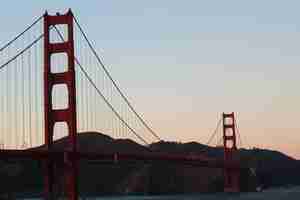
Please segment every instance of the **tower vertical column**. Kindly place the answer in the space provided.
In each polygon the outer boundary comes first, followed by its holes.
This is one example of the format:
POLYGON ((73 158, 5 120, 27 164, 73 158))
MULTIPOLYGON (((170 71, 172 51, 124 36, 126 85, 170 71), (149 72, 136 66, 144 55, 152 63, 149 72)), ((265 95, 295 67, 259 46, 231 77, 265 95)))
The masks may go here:
POLYGON ((224 192, 239 192, 240 190, 240 172, 238 168, 239 166, 239 160, 238 151, 236 143, 235 117, 233 112, 229 114, 227 114, 223 113, 223 134, 224 156, 224 192))
MULTIPOLYGON (((68 199, 73 200, 77 199, 77 162, 74 157, 70 156, 77 151, 76 134, 77 136, 76 117, 76 100, 75 77, 74 49, 73 28, 73 15, 70 9, 66 14, 53 16, 47 14, 47 11, 44 16, 44 100, 45 114, 44 118, 45 122, 45 143, 48 153, 52 150, 54 130, 55 123, 60 122, 66 122, 68 129, 67 144, 64 150, 65 154, 64 164, 65 188, 68 199), (52 95, 53 86, 59 84, 66 84, 68 91, 68 107, 65 109, 54 109, 52 102, 52 95), (66 53, 68 62, 67 70, 59 73, 51 73, 51 55, 56 53, 66 53), (68 39, 69 40, 55 43, 50 42, 50 27, 61 24, 67 25, 68 30, 68 39)), ((53 194, 53 163, 50 158, 45 163, 46 168, 45 185, 45 195, 47 199, 51 199, 51 195, 53 194)))

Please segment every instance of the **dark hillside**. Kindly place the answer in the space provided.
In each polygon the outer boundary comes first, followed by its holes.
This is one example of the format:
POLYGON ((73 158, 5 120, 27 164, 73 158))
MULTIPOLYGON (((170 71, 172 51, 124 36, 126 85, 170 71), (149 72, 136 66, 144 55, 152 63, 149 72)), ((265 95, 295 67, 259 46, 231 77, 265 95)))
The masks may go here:
MULTIPOLYGON (((144 146, 140 145, 137 143, 129 139, 114 139, 108 136, 101 133, 93 132, 84 132, 86 133, 82 133, 78 134, 77 139, 78 150, 82 152, 93 152, 112 153, 116 152, 129 153, 137 153, 135 152, 144 153, 149 153, 149 149, 144 146)), ((61 150, 65 148, 67 142, 66 137, 54 142, 54 149, 59 150, 61 150)), ((35 149, 44 148, 43 146, 35 148, 35 149)))
MULTIPOLYGON (((300 185, 300 161, 286 155, 280 152, 266 149, 259 149, 255 148, 253 149, 241 149, 240 151, 241 165, 251 167, 256 170, 256 176, 257 182, 265 187, 269 187, 291 185, 300 185)), ((208 157, 212 157, 222 159, 223 155, 223 148, 218 148, 208 147, 202 144, 194 142, 185 143, 165 142, 160 142, 150 145, 154 148, 160 151, 165 152, 173 153, 194 154, 200 154, 208 157)), ((253 174, 249 172, 244 172, 249 175, 253 174)))
MULTIPOLYGON (((137 193, 158 194, 190 193, 222 191, 222 170, 199 167, 165 164, 141 164, 137 165, 119 164, 102 164, 91 162, 80 162, 79 191, 82 193, 92 195, 137 193)), ((243 170, 241 176, 242 190, 245 191, 253 190, 257 181, 265 187, 282 186, 293 184, 300 184, 300 161, 294 159, 279 152, 262 149, 251 149, 253 150, 240 149, 241 162, 243 166, 249 166, 256 170, 256 178, 250 170, 243 170)), ((0 193, 33 191, 42 192, 42 172, 41 163, 36 161, 15 161, 1 161, 0 170, 0 193)), ((150 154, 149 149, 129 139, 115 139, 100 133, 89 132, 78 135, 78 144, 79 150, 83 152, 127 153, 150 154)), ((185 143, 167 142, 158 142, 150 145, 151 151, 173 154, 202 156, 208 158, 217 158, 222 159, 223 155, 223 149, 210 147, 194 142, 185 143)), ((63 138, 55 142, 54 147, 57 151, 63 149, 66 145, 66 138, 63 138)), ((63 177, 58 165, 56 173, 57 177, 63 177)), ((61 180, 57 184, 57 188, 62 188, 62 179, 58 179, 61 180)), ((37 147, 36 149, 45 147, 37 147)))

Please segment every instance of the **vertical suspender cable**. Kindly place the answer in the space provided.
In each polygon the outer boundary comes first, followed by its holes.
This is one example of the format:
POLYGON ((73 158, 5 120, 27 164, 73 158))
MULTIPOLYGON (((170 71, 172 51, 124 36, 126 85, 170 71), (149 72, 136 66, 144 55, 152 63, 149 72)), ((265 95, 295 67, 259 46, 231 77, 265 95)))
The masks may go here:
MULTIPOLYGON (((14 106, 13 115, 13 119, 12 119, 14 124, 18 124, 18 111, 17 92, 17 88, 19 80, 18 79, 18 60, 15 60, 14 63, 14 73, 13 71, 14 77, 14 88, 12 92, 14 93, 13 96, 12 102, 14 106)), ((18 125, 14 125, 14 129, 13 134, 15 138, 15 148, 17 148, 18 144, 18 125)))
MULTIPOLYGON (((86 81, 86 97, 85 97, 87 100, 86 104, 87 103, 86 107, 87 107, 88 124, 89 130, 91 130, 91 117, 90 104, 91 100, 90 102, 91 99, 90 94, 90 88, 88 82, 86 81)), ((86 59, 86 63, 87 69, 90 69, 89 60, 89 55, 87 51, 86 57, 87 55, 86 59)))
MULTIPOLYGON (((88 104, 90 105, 88 105, 89 111, 90 127, 91 130, 95 130, 94 128, 94 124, 93 109, 93 99, 92 92, 93 92, 91 88, 92 87, 88 87, 88 97, 87 97, 89 100, 88 104)), ((93 69, 91 68, 93 67, 91 63, 92 63, 90 54, 87 55, 89 55, 88 57, 88 61, 87 66, 90 72, 91 70, 91 73, 93 69)))
POLYGON ((38 84, 39 84, 37 80, 38 69, 37 64, 38 66, 37 55, 37 51, 38 45, 37 43, 34 47, 34 67, 33 71, 34 77, 34 94, 33 94, 35 101, 34 99, 35 105, 34 103, 35 123, 35 136, 36 144, 39 144, 39 140, 38 136, 39 132, 39 125, 38 108, 38 101, 37 97, 39 96, 37 90, 38 92, 38 84))
POLYGON ((238 125, 236 120, 237 116, 237 113, 236 116, 234 119, 235 121, 234 120, 236 130, 240 144, 240 147, 242 147, 243 143, 242 144, 242 139, 241 135, 239 131, 238 125))
MULTIPOLYGON (((138 138, 144 143, 148 146, 149 146, 148 142, 141 137, 135 130, 131 128, 129 124, 126 122, 122 116, 120 116, 119 112, 115 110, 115 109, 112 105, 102 93, 88 74, 87 72, 82 66, 79 62, 77 58, 75 56, 75 61, 78 65, 80 69, 80 70, 83 74, 87 80, 89 84, 91 84, 97 92, 98 94, 106 104, 112 111, 120 121, 122 121, 127 128, 138 138)), ((59 35, 63 41, 63 37, 62 39, 61 34, 59 31, 56 27, 54 27, 59 35)))
MULTIPOLYGON (((22 130, 22 135, 25 141, 25 121, 24 113, 25 115, 24 107, 25 109, 24 102, 24 86, 25 88, 24 82, 25 84, 24 75, 24 52, 25 52, 29 49, 43 37, 43 34, 38 37, 38 38, 28 45, 24 47, 24 40, 22 45, 23 49, 18 49, 18 51, 15 55, 10 58, 9 56, 8 59, 5 63, 1 63, 0 70, 4 69, 5 77, 6 77, 5 81, 6 87, 5 86, 7 96, 6 99, 6 106, 7 106, 6 110, 7 114, 6 121, 6 131, 8 131, 10 135, 12 133, 7 129, 11 129, 8 124, 11 117, 9 117, 9 113, 7 113, 13 109, 9 108, 9 103, 8 101, 12 101, 8 97, 11 96, 12 92, 8 93, 11 88, 7 85, 12 81, 10 81, 8 76, 9 72, 9 68, 10 64, 14 62, 17 58, 21 57, 21 62, 22 72, 21 76, 22 76, 21 81, 22 83, 21 88, 21 100, 20 105, 22 112, 20 115, 21 116, 22 130)), ((8 48, 10 47, 6 47, 4 48, 8 48)), ((10 106, 12 103, 10 102, 10 106)))
MULTIPOLYGON (((80 76, 79 70, 78 68, 78 72, 77 72, 79 75, 78 74, 80 86, 79 88, 80 92, 80 112, 81 110, 80 119, 81 119, 80 122, 82 127, 82 131, 85 131, 85 120, 84 103, 84 91, 83 86, 84 88, 84 83, 82 77, 80 76)), ((78 45, 79 49, 78 47, 79 52, 78 54, 81 59, 83 59, 83 57, 82 48, 81 43, 79 39, 78 45)), ((79 68, 78 66, 76 67, 79 68)))
POLYGON ((87 36, 81 27, 76 17, 73 17, 75 22, 84 38, 95 56, 101 67, 119 93, 126 103, 130 109, 141 122, 148 130, 152 135, 160 141, 161 140, 160 138, 150 127, 136 111, 131 104, 127 98, 120 89, 119 87, 111 76, 110 74, 102 62, 100 58, 88 39, 87 36))
MULTIPOLYGON (((3 107, 4 109, 3 102, 4 96, 1 92, 0 99, 0 142, 1 144, 0 149, 2 148, 3 140, 3 135, 4 133, 3 124, 4 117, 3 112, 4 114, 3 107)), ((3 74, 2 72, 0 75, 0 80, 3 81, 4 81, 3 74)), ((2 59, 3 55, 1 53, 0 55, 0 63, 2 63, 2 59)), ((3 87, 3 83, 2 86, 0 87, 3 87)))
MULTIPOLYGON (((11 148, 12 146, 10 139, 10 126, 9 111, 10 113, 9 106, 10 106, 9 101, 9 88, 10 90, 9 85, 9 70, 10 66, 9 65, 6 69, 6 118, 5 116, 6 120, 5 119, 6 123, 6 127, 7 127, 5 131, 6 131, 7 137, 7 142, 10 146, 11 148)), ((8 53, 7 57, 10 58, 10 47, 8 47, 8 53)))
MULTIPOLYGON (((111 127, 111 132, 113 137, 117 137, 115 135, 114 127, 114 123, 113 118, 114 120, 113 113, 111 113, 111 117, 110 121, 111 127)), ((112 85, 110 84, 109 90, 110 88, 109 99, 111 100, 109 100, 113 106, 114 104, 113 105, 113 100, 112 95, 113 97, 112 85)))
MULTIPOLYGON (((84 86, 85 94, 84 98, 85 100, 85 105, 86 111, 85 109, 86 115, 86 116, 87 124, 86 122, 87 128, 87 132, 89 129, 89 120, 88 105, 88 85, 86 81, 85 82, 85 88, 84 86)), ((84 53, 84 65, 87 66, 87 52, 85 48, 84 53)))
POLYGON ((25 108, 24 87, 25 83, 24 78, 25 80, 24 73, 24 57, 22 53, 21 58, 21 83, 22 81, 21 88, 21 97, 22 113, 22 148, 24 147, 25 143, 25 108))
POLYGON ((36 86, 36 91, 37 95, 36 99, 37 101, 37 105, 36 109, 38 122, 37 125, 37 135, 40 137, 37 137, 39 142, 39 144, 43 144, 44 138, 43 139, 44 133, 43 134, 44 128, 43 127, 44 120, 42 120, 43 112, 43 108, 41 103, 43 100, 43 96, 38 93, 43 94, 43 92, 41 88, 41 83, 42 83, 41 79, 42 75, 41 71, 40 71, 42 67, 41 66, 43 65, 41 65, 43 58, 41 55, 41 46, 44 44, 41 42, 39 42, 36 47, 36 65, 37 63, 36 70, 36 80, 38 84, 36 86))
POLYGON ((22 36, 36 24, 43 18, 43 15, 42 15, 38 18, 30 25, 22 32, 15 37, 7 43, 4 46, 0 48, 0 52, 1 52, 10 46, 11 46, 11 44, 15 42, 17 40, 22 36))
MULTIPOLYGON (((92 121, 93 127, 92 125, 93 130, 97 131, 96 130, 96 123, 95 115, 96 109, 95 111, 96 105, 93 103, 95 102, 94 95, 95 91, 94 88, 91 88, 91 109, 92 121)), ((90 57, 90 65, 92 72, 94 75, 95 76, 97 75, 94 72, 94 66, 92 57, 90 57)))
MULTIPOLYGON (((28 54, 28 97, 29 105, 28 103, 29 107, 28 109, 29 111, 28 115, 29 119, 29 147, 32 147, 32 118, 31 113, 32 101, 31 86, 32 82, 31 77, 32 68, 31 63, 32 65, 31 60, 31 49, 29 49, 28 54)), ((30 40, 31 39, 31 35, 29 35, 30 40)))

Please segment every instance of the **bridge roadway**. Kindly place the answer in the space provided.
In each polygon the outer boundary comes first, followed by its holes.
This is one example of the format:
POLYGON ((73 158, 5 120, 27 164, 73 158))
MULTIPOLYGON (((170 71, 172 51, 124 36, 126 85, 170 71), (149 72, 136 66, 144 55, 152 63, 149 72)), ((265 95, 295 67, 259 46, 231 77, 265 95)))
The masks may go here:
MULTIPOLYGON (((188 165, 196 166, 200 167, 219 168, 224 168, 224 160, 216 159, 212 159, 201 156, 179 155, 160 153, 155 152, 147 154, 137 154, 115 153, 108 153, 86 152, 79 152, 57 151, 52 151, 42 150, 0 150, 0 160, 50 160, 56 162, 63 162, 68 157, 77 160, 95 161, 101 163, 121 164, 136 163, 162 163, 188 165)), ((241 167, 237 165, 233 164, 225 167, 230 168, 240 169, 241 167)))

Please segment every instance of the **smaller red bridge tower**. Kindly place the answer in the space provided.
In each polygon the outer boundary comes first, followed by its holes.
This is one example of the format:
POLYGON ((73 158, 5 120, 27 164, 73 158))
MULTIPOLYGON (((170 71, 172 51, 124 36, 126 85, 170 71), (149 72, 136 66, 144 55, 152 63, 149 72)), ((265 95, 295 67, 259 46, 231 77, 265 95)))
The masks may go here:
POLYGON ((233 112, 229 114, 227 114, 223 113, 223 129, 224 161, 224 192, 239 192, 240 190, 240 177, 239 160, 238 151, 236 143, 236 135, 235 116, 233 112))

